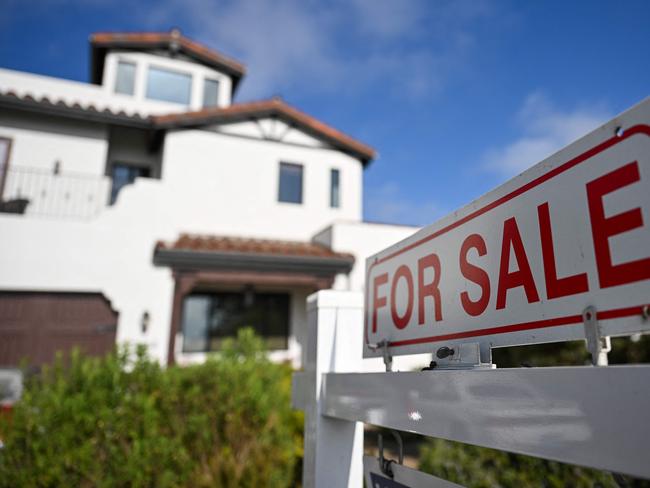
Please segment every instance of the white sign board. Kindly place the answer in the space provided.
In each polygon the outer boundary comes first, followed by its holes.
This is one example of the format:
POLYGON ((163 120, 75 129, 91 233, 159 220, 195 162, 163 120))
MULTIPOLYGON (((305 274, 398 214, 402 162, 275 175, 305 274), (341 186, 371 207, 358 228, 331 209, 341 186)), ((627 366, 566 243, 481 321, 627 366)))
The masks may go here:
POLYGON ((392 477, 382 472, 377 458, 369 456, 364 456, 363 460, 364 468, 364 475, 366 482, 366 487, 371 488, 463 488, 462 486, 428 474, 407 467, 396 463, 391 463, 392 477))
POLYGON ((626 335, 650 330, 650 322, 642 316, 650 300, 650 98, 610 122, 460 210, 367 260, 364 357, 381 356, 382 350, 370 347, 387 340, 392 355, 432 352, 440 347, 466 342, 489 343, 492 347, 584 339, 582 311, 589 306, 595 307, 602 335, 626 335))

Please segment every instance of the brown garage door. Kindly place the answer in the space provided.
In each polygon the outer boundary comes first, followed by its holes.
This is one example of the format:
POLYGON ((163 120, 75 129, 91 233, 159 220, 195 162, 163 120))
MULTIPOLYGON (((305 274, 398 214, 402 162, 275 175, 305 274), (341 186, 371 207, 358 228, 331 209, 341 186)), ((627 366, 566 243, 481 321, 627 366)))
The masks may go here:
POLYGON ((28 359, 30 366, 38 366, 52 361, 57 350, 68 351, 76 346, 86 353, 92 355, 102 355, 114 348, 118 314, 111 307, 107 299, 101 293, 56 293, 34 292, 14 292, 0 291, 0 366, 18 366, 23 359, 28 359))

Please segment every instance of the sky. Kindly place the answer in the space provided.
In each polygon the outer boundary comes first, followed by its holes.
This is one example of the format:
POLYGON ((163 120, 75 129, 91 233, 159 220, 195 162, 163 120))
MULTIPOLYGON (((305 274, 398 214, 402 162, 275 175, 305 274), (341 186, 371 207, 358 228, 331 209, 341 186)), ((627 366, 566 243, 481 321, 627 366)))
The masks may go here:
POLYGON ((364 172, 364 219, 425 226, 473 200, 650 95, 650 27, 650 1, 634 1, 382 0, 159 0, 153 1, 93 0, 0 0, 0 67, 88 82, 89 34, 99 31, 165 31, 178 27, 183 34, 246 63, 248 73, 236 96, 236 102, 280 96, 300 109, 374 147, 380 155, 364 172))

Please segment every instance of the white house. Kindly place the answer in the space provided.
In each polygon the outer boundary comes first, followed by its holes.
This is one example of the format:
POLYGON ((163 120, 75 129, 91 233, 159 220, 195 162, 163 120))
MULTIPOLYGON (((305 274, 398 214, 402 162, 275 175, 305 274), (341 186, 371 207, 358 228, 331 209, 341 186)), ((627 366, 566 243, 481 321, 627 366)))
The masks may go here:
POLYGON ((36 365, 51 359, 54 351, 78 344, 91 353, 103 353, 117 341, 144 345, 163 363, 200 361, 241 326, 252 325, 267 341, 273 357, 300 364, 306 321, 306 297, 315 290, 326 288, 362 290, 366 257, 418 230, 412 227, 365 223, 362 219, 362 172, 375 156, 374 149, 278 99, 235 103, 232 99, 245 72, 244 65, 173 31, 169 33, 103 33, 91 35, 90 84, 0 69, 0 366, 15 365, 25 355, 36 365))

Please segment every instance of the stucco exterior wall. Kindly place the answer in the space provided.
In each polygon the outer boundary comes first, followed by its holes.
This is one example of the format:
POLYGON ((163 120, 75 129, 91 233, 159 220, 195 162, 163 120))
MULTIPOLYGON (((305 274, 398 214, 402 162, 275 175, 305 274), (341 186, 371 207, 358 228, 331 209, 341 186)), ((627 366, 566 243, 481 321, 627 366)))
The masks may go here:
POLYGON ((169 209, 171 219, 182 223, 186 232, 219 234, 291 240, 310 240, 313 234, 336 219, 361 220, 361 204, 362 166, 358 160, 334 150, 289 145, 268 141, 246 139, 203 130, 173 132, 166 137, 163 165, 163 179, 173 193, 181 194, 169 209), (303 204, 278 202, 279 162, 303 164, 303 204), (333 167, 341 171, 341 207, 330 208, 330 171, 333 167))
POLYGON ((365 278, 365 264, 368 257, 396 243, 418 231, 419 227, 375 223, 355 221, 337 221, 314 235, 314 240, 327 246, 336 251, 350 253, 355 256, 355 264, 349 276, 338 276, 333 288, 343 290, 364 290, 365 278))
MULTIPOLYGON (((363 222, 346 221, 348 222, 336 222, 322 230, 314 236, 314 240, 330 247, 335 251, 352 253, 355 257, 355 264, 349 275, 338 275, 332 288, 342 290, 365 291, 365 273, 366 259, 376 253, 396 243, 418 231, 419 227, 363 222)), ((408 371, 415 370, 428 365, 431 360, 431 354, 419 354, 415 355, 401 356, 393 358, 393 370, 398 371, 408 371)), ((374 358, 363 360, 364 371, 377 372, 384 371, 383 359, 374 358)))
MULTIPOLYGON (((17 215, 0 214, 0 290, 74 291, 102 292, 119 313, 117 341, 147 345, 151 354, 164 363, 167 358, 174 288, 171 269, 153 266, 153 254, 156 241, 174 241, 182 233, 189 233, 300 241, 316 240, 338 251, 352 253, 357 260, 350 276, 337 276, 335 288, 357 290, 363 289, 365 257, 413 233, 416 228, 362 224, 362 162, 279 120, 269 119, 194 130, 172 130, 166 134, 163 147, 148 153, 146 133, 13 110, 0 111, 0 135, 13 139, 11 167, 35 167, 50 174, 58 161, 61 175, 76 173, 95 178, 103 184, 102 210, 84 221, 34 217, 17 215), (152 166, 152 178, 140 178, 122 189, 114 206, 107 206, 110 184, 110 165, 115 162, 152 166), (303 202, 298 204, 278 202, 280 162, 303 165, 303 202), (340 171, 340 206, 333 209, 330 204, 330 181, 332 169, 340 171), (145 311, 150 316, 148 331, 140 329, 145 311)), ((230 105, 231 79, 196 63, 143 53, 111 52, 106 59, 103 86, 89 84, 0 69, 0 90, 51 101, 143 115, 201 109, 204 78, 220 80, 219 106, 230 105), (193 94, 189 106, 146 100, 146 67, 153 65, 192 72, 193 94), (119 59, 138 63, 134 96, 114 94, 115 70, 119 59)), ((288 350, 273 353, 273 359, 300 361, 305 338, 307 289, 290 289, 291 297, 291 328, 288 350)), ((189 362, 201 359, 202 355, 182 355, 179 360, 189 362)))
MULTIPOLYGON (((172 241, 184 232, 309 241, 315 232, 337 218, 360 220, 361 216, 361 162, 334 150, 290 145, 241 138, 209 131, 194 130, 170 133, 165 143, 162 179, 140 178, 120 192, 117 202, 89 221, 75 222, 0 214, 0 235, 11 237, 0 241, 0 289, 59 291, 95 291, 104 293, 119 313, 117 341, 146 344, 152 355, 165 363, 169 338, 174 283, 170 269, 154 267, 152 260, 155 243, 159 240, 172 241), (297 162, 304 165, 304 204, 278 203, 279 161, 297 162), (341 171, 341 209, 332 209, 329 205, 329 170, 334 167, 341 171), (146 311, 151 318, 147 333, 141 332, 141 318, 146 311)), ((306 290, 293 290, 291 334, 288 351, 275 353, 276 359, 292 359, 299 362, 306 323, 306 290)), ((106 142, 101 140, 95 159, 106 160, 106 142)), ((99 172, 100 165, 95 160, 93 172, 99 172)), ((42 140, 59 136, 45 133, 42 140)), ((36 130, 30 136, 40 140, 36 130)))
POLYGON ((13 139, 10 162, 12 167, 34 168, 52 171, 56 162, 59 162, 61 171, 96 176, 103 176, 108 146, 108 133, 105 126, 11 110, 1 110, 0 115, 0 137, 7 137, 13 139))

